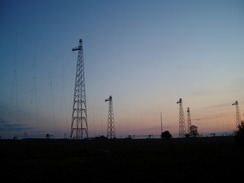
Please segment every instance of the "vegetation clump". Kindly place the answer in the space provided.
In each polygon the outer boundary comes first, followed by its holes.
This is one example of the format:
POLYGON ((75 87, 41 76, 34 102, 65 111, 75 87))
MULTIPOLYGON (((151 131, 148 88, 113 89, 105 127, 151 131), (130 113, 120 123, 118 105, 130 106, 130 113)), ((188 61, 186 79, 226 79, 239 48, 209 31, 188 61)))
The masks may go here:
POLYGON ((161 139, 171 139, 172 137, 171 133, 169 131, 165 131, 161 133, 161 139))
POLYGON ((244 121, 243 121, 238 125, 238 129, 235 133, 235 139, 236 143, 240 145, 244 145, 244 121))

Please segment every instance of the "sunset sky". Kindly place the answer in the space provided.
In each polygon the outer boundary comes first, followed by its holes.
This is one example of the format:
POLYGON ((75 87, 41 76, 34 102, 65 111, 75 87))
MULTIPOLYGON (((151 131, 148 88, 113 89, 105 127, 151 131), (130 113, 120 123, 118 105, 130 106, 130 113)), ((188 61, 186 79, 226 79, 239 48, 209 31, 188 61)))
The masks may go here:
POLYGON ((0 0, 0 86, 0 137, 5 138, 11 138, 15 135, 23 135, 24 131, 32 137, 48 133, 53 134, 56 139, 70 134, 77 52, 72 52, 72 48, 77 46, 79 39, 83 40, 85 68, 89 137, 106 135, 108 103, 104 101, 109 95, 113 96, 116 137, 125 137, 129 135, 160 135, 160 111, 163 117, 163 130, 169 130, 174 137, 178 137, 179 127, 178 116, 180 107, 175 103, 182 97, 186 120, 188 106, 191 110, 192 124, 198 126, 199 133, 203 135, 220 132, 233 132, 235 128, 235 107, 231 105, 238 99, 242 120, 244 117, 244 1, 239 0, 71 0, 0 0))

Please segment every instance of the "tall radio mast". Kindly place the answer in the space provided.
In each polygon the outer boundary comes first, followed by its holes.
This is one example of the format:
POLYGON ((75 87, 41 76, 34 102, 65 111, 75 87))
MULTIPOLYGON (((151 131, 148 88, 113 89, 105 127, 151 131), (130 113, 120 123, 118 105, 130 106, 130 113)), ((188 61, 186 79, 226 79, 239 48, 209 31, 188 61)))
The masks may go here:
POLYGON ((85 84, 84 63, 82 40, 80 38, 78 47, 73 48, 72 51, 78 51, 75 82, 74 92, 73 107, 72 118, 71 129, 70 138, 73 139, 83 139, 84 137, 88 138, 88 133, 87 114, 86 97, 85 84))

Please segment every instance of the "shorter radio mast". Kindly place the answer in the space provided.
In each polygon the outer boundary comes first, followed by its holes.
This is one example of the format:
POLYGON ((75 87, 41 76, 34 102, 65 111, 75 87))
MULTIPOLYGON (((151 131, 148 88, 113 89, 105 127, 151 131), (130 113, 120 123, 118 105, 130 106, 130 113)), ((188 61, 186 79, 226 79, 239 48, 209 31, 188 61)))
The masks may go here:
POLYGON ((190 135, 191 119, 190 109, 188 106, 187 111, 187 133, 190 135))
POLYGON ((184 137, 185 137, 185 121, 183 107, 182 99, 180 98, 178 102, 176 103, 179 104, 179 138, 184 137))
POLYGON ((107 134, 107 138, 111 139, 115 138, 115 129, 114 120, 113 109, 112 96, 109 97, 109 98, 105 100, 105 102, 109 102, 108 113, 108 119, 107 134))
POLYGON ((238 102, 237 100, 236 102, 231 105, 235 105, 236 107, 236 128, 238 128, 238 127, 241 123, 241 116, 238 102))

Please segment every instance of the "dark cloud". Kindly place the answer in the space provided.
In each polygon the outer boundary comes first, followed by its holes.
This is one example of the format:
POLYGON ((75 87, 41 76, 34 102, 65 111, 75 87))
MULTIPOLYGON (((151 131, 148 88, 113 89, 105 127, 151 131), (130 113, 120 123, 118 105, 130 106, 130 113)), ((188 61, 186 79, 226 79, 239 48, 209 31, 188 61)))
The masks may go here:
POLYGON ((208 108, 209 110, 209 108, 213 109, 218 108, 228 107, 232 105, 232 103, 231 102, 227 103, 224 103, 210 106, 204 108, 208 108))
POLYGON ((3 119, 5 118, 0 117, 0 131, 20 131, 29 130, 33 128, 28 125, 24 124, 18 124, 12 123, 7 120, 3 119))
POLYGON ((5 124, 10 123, 9 121, 1 117, 0 118, 0 129, 1 127, 1 126, 5 124))
POLYGON ((218 118, 217 116, 210 116, 212 117, 207 117, 197 118, 193 118, 192 121, 197 121, 206 120, 210 120, 218 118))
POLYGON ((202 89, 203 90, 198 90, 193 92, 192 95, 197 96, 208 96, 216 94, 216 92, 210 90, 202 89))
POLYGON ((192 121, 196 121, 207 120, 211 120, 219 118, 222 118, 228 116, 228 114, 226 114, 222 113, 224 114, 211 115, 213 116, 206 117, 196 118, 192 118, 192 121))

